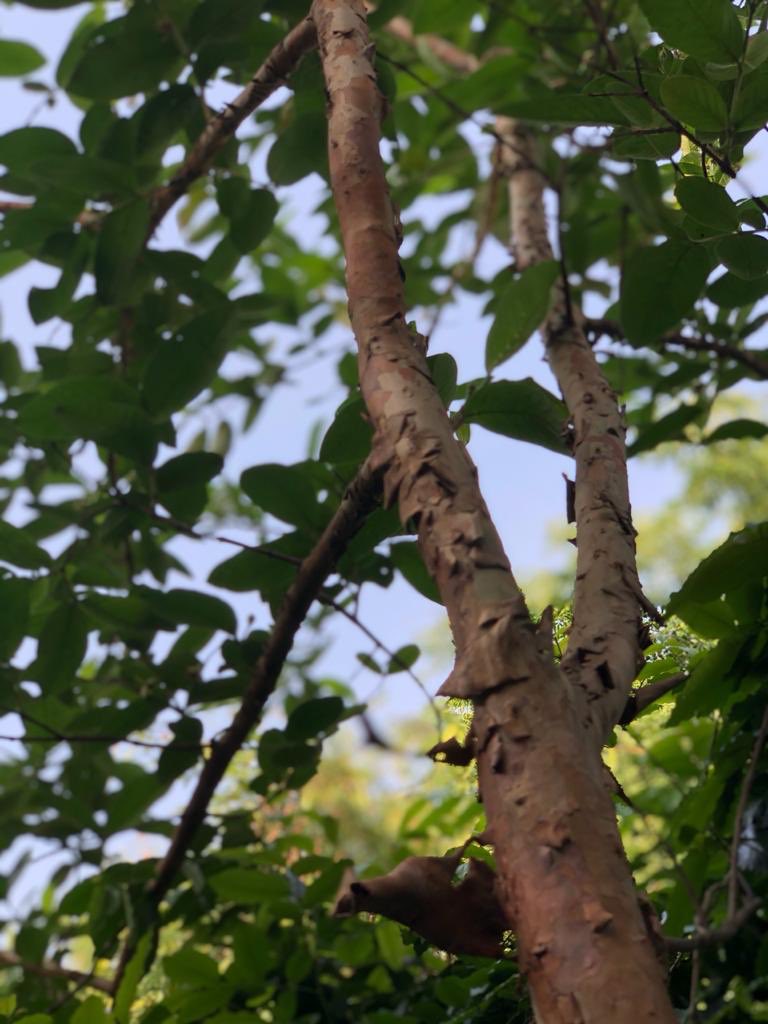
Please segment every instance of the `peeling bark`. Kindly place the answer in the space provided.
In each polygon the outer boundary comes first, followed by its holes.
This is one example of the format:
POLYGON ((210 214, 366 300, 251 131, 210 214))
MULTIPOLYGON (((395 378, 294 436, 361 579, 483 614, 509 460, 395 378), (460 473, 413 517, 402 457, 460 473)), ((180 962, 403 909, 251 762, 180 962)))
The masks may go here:
MULTIPOLYGON (((438 692, 474 700, 473 734, 481 789, 498 868, 497 892, 507 921, 517 934, 521 968, 527 976, 539 1024, 671 1024, 675 1019, 621 845, 600 758, 603 737, 623 710, 638 660, 639 611, 626 481, 607 478, 624 471, 616 399, 598 382, 581 346, 560 333, 552 338, 578 432, 576 513, 583 549, 579 594, 585 625, 566 673, 553 660, 546 621, 538 628, 532 621, 478 487, 476 471, 464 447, 456 439, 444 407, 430 379, 423 351, 408 327, 397 253, 398 233, 379 151, 379 122, 384 104, 376 84, 362 0, 314 0, 312 9, 329 100, 329 157, 331 180, 345 250, 350 315, 358 346, 361 389, 375 431, 373 460, 384 470, 385 499, 398 502, 401 519, 415 521, 423 559, 441 591, 457 646, 456 667, 438 692), (585 613, 594 591, 605 607, 604 585, 612 591, 602 627, 585 613)), ((546 225, 531 219, 531 240, 546 241, 546 225)))
MULTIPOLYGON (((577 529, 577 566, 573 607, 574 620, 562 669, 572 683, 584 690, 597 733, 604 743, 622 713, 632 682, 642 664, 641 651, 642 611, 650 610, 642 592, 636 570, 635 537, 628 491, 624 421, 616 396, 603 374, 585 334, 581 312, 573 308, 563 279, 556 284, 550 312, 541 330, 547 357, 572 419, 576 475, 573 508, 577 529)), ((496 127, 501 141, 500 164, 508 179, 511 219, 509 243, 519 270, 555 258, 549 241, 543 196, 544 181, 537 167, 535 140, 529 129, 508 118, 497 118, 496 127)))

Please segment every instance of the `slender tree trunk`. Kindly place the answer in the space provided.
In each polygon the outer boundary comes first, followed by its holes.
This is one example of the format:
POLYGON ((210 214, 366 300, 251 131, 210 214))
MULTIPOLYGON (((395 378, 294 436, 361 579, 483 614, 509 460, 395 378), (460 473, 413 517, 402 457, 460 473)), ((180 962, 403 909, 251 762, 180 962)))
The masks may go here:
POLYGON ((639 660, 640 592, 636 581, 621 420, 615 400, 570 318, 556 305, 549 339, 562 350, 563 388, 574 421, 576 437, 578 534, 587 551, 580 551, 579 614, 567 666, 556 665, 546 628, 532 622, 478 487, 474 465, 455 435, 445 409, 431 381, 419 336, 408 329, 397 255, 398 234, 379 152, 379 123, 383 102, 375 81, 363 0, 314 0, 313 11, 329 99, 329 156, 331 179, 346 256, 350 315, 358 345, 361 388, 375 431, 374 458, 384 469, 385 499, 398 502, 402 520, 416 521, 421 552, 446 605, 457 649, 456 666, 440 693, 472 698, 475 710, 473 732, 482 794, 497 860, 503 909, 518 939, 521 968, 527 976, 539 1024, 672 1024, 675 1020, 660 967, 640 911, 599 760, 603 739, 621 714, 639 660), (609 476, 624 473, 616 487, 609 476))

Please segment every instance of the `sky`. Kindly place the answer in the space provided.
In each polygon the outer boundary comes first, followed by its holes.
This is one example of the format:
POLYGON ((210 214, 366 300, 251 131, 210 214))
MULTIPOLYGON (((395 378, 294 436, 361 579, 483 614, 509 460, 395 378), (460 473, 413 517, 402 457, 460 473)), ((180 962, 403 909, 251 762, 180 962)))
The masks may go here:
MULTIPOLYGON (((523 581, 543 569, 557 568, 572 557, 572 548, 563 542, 554 547, 550 537, 551 524, 565 516, 564 473, 570 471, 570 460, 534 446, 517 443, 476 428, 469 449, 478 466, 480 484, 509 555, 514 572, 523 581)), ((227 462, 227 475, 234 481, 245 467, 264 462, 292 462, 306 457, 309 431, 318 419, 327 425, 340 398, 333 360, 320 361, 293 386, 276 390, 253 428, 235 444, 227 462)), ((426 635, 442 618, 440 609, 415 593, 406 583, 400 581, 387 590, 367 586, 360 607, 360 617, 392 650, 426 635)), ((0 333, 21 344, 26 365, 33 365, 35 344, 66 344, 66 332, 50 323, 35 325, 29 317, 25 299, 31 285, 50 286, 55 278, 53 269, 34 263, 0 279, 0 333)), ((87 5, 56 11, 36 10, 17 4, 0 7, 0 37, 32 41, 52 62, 31 78, 52 84, 56 62, 87 5)), ((483 375, 484 340, 491 321, 480 314, 484 301, 465 295, 444 316, 432 340, 431 352, 450 352, 460 364, 460 380, 483 375)), ((39 93, 24 90, 16 80, 0 78, 0 133, 28 124, 47 125, 74 135, 80 114, 63 96, 48 106, 39 93)), ((372 645, 352 624, 342 621, 333 625, 333 640, 321 664, 326 673, 353 685, 365 699, 379 681, 361 668, 355 654, 372 651, 372 645)), ((677 491, 681 481, 671 462, 652 458, 632 461, 630 468, 631 495, 636 515, 654 511, 677 491)), ((302 239, 319 239, 323 220, 309 216, 320 194, 321 180, 315 175, 277 194, 289 199, 289 227, 301 225, 302 239)), ((391 679, 378 706, 385 733, 387 720, 396 713, 411 713, 423 704, 424 697, 403 673, 391 679)), ((504 376, 515 379, 531 376, 556 394, 556 387, 535 338, 505 366, 504 376)), ((203 545, 179 541, 176 551, 192 566, 197 581, 204 581, 210 569, 233 553, 215 542, 203 545)), ((255 615, 257 625, 266 625, 269 617, 261 604, 249 596, 221 594, 236 605, 242 624, 255 615)), ((430 690, 435 690, 451 657, 446 632, 444 658, 415 665, 430 690)), ((153 243, 161 248, 183 247, 172 211, 153 243)), ((743 174, 744 181, 757 190, 767 162, 764 151, 743 174)), ((425 222, 442 215, 444 204, 453 200, 425 199, 418 212, 425 222)), ((484 257, 486 269, 493 272, 509 261, 501 246, 491 246, 484 257)), ((223 84, 210 97, 220 103, 238 90, 223 84)), ((219 715, 208 718, 208 733, 224 725, 219 715)), ((170 811, 177 809, 180 790, 165 799, 170 811)), ((222 529, 229 535, 248 541, 247 533, 222 529)), ((178 577, 170 585, 195 586, 190 580, 178 577)), ((25 520, 23 508, 13 507, 17 522, 25 520)), ((271 334, 286 341, 285 332, 270 329, 271 334)), ((181 435, 188 438, 198 428, 192 425, 181 435)), ((257 167, 263 184, 267 172, 257 167)))

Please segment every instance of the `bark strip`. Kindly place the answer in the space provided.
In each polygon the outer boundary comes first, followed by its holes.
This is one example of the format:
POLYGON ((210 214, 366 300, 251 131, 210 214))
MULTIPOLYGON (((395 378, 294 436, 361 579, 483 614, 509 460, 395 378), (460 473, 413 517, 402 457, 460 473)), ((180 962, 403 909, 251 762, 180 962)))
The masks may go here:
POLYGON ((527 974, 539 1024, 675 1024, 662 973, 640 913, 599 759, 600 743, 591 722, 585 690, 568 684, 552 658, 551 638, 532 623, 477 484, 476 472, 463 446, 455 439, 445 410, 430 379, 418 335, 409 332, 397 257, 398 237, 379 150, 382 103, 371 62, 372 53, 362 0, 315 0, 312 7, 329 100, 329 157, 331 180, 346 258, 350 316, 358 345, 361 388, 375 432, 373 458, 384 470, 385 499, 398 501, 401 518, 416 521, 421 552, 446 605, 457 649, 456 667, 440 693, 472 697, 475 709, 473 731, 481 791, 497 859, 499 895, 507 920, 517 933, 521 969, 527 974))

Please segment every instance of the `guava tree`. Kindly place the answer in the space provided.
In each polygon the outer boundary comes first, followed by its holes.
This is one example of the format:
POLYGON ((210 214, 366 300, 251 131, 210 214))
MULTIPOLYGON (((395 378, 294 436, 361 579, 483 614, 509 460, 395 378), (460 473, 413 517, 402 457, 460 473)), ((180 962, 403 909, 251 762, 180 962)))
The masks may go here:
MULTIPOLYGON (((549 11, 524 0, 482 3, 316 0, 312 5, 226 0, 137 0, 123 7, 89 3, 50 80, 32 40, 0 41, 0 65, 54 102, 64 92, 83 113, 75 136, 29 123, 0 136, 3 272, 35 260, 58 271, 52 287, 31 287, 27 306, 35 324, 52 324, 52 341, 20 360, 17 339, 2 341, 4 500, 10 515, 0 531, 2 647, 8 754, 0 769, 10 891, 32 856, 57 855, 46 894, 27 916, 9 915, 7 1020, 56 1021, 525 1021, 570 1024, 762 1019, 768 964, 761 905, 764 869, 768 524, 747 523, 707 556, 661 610, 644 595, 638 575, 626 461, 667 441, 760 441, 768 432, 762 420, 738 416, 707 429, 711 405, 723 390, 768 378, 768 357, 758 344, 768 283, 767 199, 747 188, 742 167, 768 116, 768 5, 762 0, 571 2, 549 11), (296 796, 319 770, 324 739, 362 710, 344 684, 325 678, 295 637, 352 618, 361 588, 386 587, 398 574, 446 608, 456 659, 437 695, 461 702, 469 728, 432 744, 433 759, 477 775, 457 798, 463 825, 446 826, 445 855, 424 855, 418 830, 403 837, 403 859, 356 877, 336 843, 335 822, 296 796), (482 495, 471 455, 474 431, 487 430, 570 457, 564 503, 577 548, 571 610, 531 614, 482 495), (304 462, 259 462, 232 479, 231 446, 296 374, 311 374, 328 338, 344 337, 337 413, 304 462), (466 352, 429 354, 429 323, 468 294, 486 299, 491 331, 466 324, 466 352), (326 234, 311 250, 286 212, 293 186, 314 172, 325 181, 316 206, 326 234), (237 516, 250 522, 250 539, 223 550, 203 589, 189 552, 237 516), (510 358, 526 344, 542 346, 553 386, 508 378, 510 358), (256 766, 241 805, 212 806, 234 761, 245 752, 256 766), (163 837, 162 856, 125 863, 112 840, 133 829, 163 837), (619 729, 636 744, 615 759, 634 784, 629 797, 602 762, 619 729), (266 603, 269 622, 238 624, 236 591, 266 603), (460 199, 428 229, 418 218, 426 195, 460 199), (483 246, 502 242, 510 256, 500 273, 484 271, 483 246), (288 349, 267 342, 270 324, 294 326, 300 339, 288 349), (484 344, 484 375, 467 379, 461 359, 484 344), (184 249, 162 243, 171 210, 186 233, 184 249), (161 801, 179 779, 185 806, 177 816, 161 801), (456 232, 475 237, 469 258, 456 258, 456 232)), ((384 667, 407 671, 418 653, 406 637, 384 667)))

